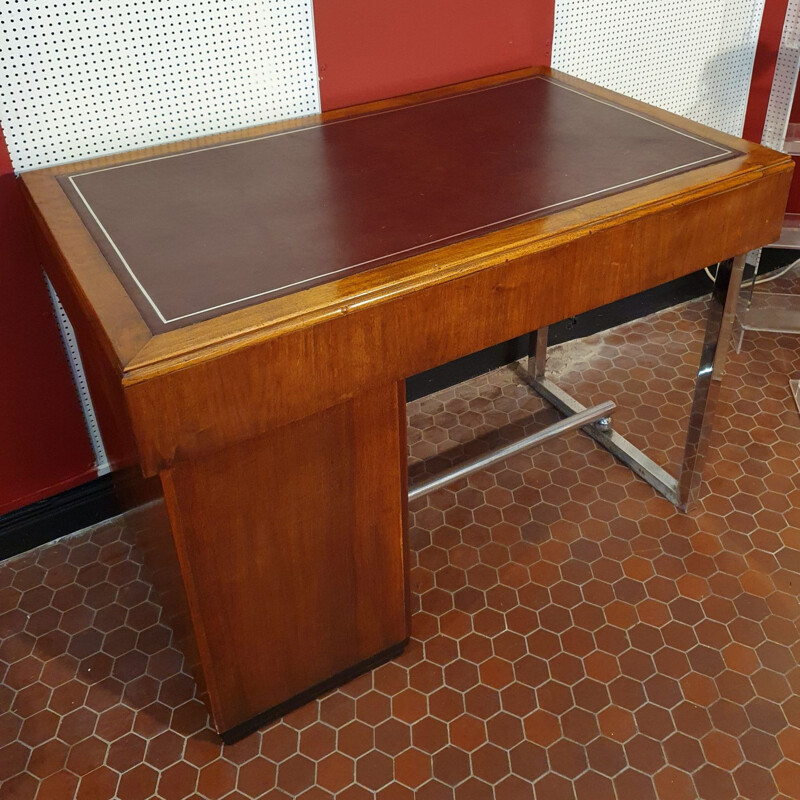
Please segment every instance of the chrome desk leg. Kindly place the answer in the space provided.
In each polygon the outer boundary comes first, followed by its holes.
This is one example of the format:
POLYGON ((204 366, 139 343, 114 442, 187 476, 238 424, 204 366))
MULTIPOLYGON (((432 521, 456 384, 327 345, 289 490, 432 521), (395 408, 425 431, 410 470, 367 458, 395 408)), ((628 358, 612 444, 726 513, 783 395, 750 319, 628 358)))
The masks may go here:
MULTIPOLYGON (((600 420, 582 429, 597 441, 683 511, 696 501, 702 477, 702 472, 714 415, 714 405, 724 371, 745 260, 745 255, 720 263, 708 312, 705 335, 697 375, 683 459, 677 477, 671 475, 640 450, 610 428, 610 420, 600 420)), ((534 390, 563 413, 571 415, 584 410, 584 406, 545 376, 545 364, 547 341, 547 329, 541 329, 531 336, 531 346, 525 378, 534 390)))
POLYGON ((716 402, 727 358, 745 262, 745 256, 741 255, 733 259, 720 263, 709 307, 704 340, 701 353, 682 464, 678 478, 678 506, 684 511, 696 501, 702 478, 702 472, 713 422, 716 402))
POLYGON ((549 328, 545 327, 531 333, 530 338, 528 362, 528 372, 537 379, 544 379, 546 367, 546 355, 548 335, 549 328))

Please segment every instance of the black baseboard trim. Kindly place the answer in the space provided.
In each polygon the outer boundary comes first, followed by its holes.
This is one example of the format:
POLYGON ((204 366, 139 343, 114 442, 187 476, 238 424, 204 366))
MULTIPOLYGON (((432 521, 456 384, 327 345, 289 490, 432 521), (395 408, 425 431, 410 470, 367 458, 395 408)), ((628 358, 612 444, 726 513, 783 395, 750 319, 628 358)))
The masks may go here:
MULTIPOLYGON (((122 509, 115 495, 113 476, 107 475, 0 517, 0 560, 13 556, 121 513, 122 509)), ((677 280, 552 325, 549 331, 549 344, 557 344, 590 335, 709 293, 713 285, 704 271, 700 270, 677 280)), ((525 335, 411 377, 406 381, 407 399, 411 401, 497 368, 523 357, 527 352, 529 336, 525 335)), ((793 250, 763 249, 760 272, 764 274, 793 262, 799 254, 793 250)))
POLYGON ((0 560, 23 553, 40 545, 116 516, 121 510, 118 504, 111 475, 105 475, 71 489, 0 516, 0 560))

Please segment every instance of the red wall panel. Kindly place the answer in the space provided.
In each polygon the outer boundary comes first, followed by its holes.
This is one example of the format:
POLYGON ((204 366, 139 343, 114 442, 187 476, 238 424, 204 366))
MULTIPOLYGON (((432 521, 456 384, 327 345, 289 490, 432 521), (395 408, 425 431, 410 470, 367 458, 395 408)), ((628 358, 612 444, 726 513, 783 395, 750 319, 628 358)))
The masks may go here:
POLYGON ((550 63, 553 30, 554 0, 359 0, 315 0, 315 19, 322 105, 324 110, 415 91, 522 67, 550 63))
MULTIPOLYGON (((315 19, 323 109, 327 109, 405 93, 536 64, 549 64, 553 27, 554 0, 400 0, 316 0, 315 19)), ((0 514, 81 483, 94 476, 93 458, 74 387, 27 226, 27 219, 5 146, 0 135, 0 387, 0 514)))
POLYGON ((95 476, 94 460, 78 399, 43 278, 29 233, 27 215, 3 140, 0 136, 0 514, 74 486, 95 476))
MULTIPOLYGON (((754 65, 744 129, 744 137, 754 141, 761 141, 776 64, 789 0, 766 0, 762 20, 754 65)), ((787 213, 800 213, 800 161, 795 157, 796 166, 787 206, 787 213)), ((800 121, 800 98, 796 91, 789 121, 796 122, 800 121)))
POLYGON ((754 63, 753 72, 744 127, 744 138, 757 142, 761 141, 765 119, 786 12, 789 0, 765 0, 765 4, 754 63))

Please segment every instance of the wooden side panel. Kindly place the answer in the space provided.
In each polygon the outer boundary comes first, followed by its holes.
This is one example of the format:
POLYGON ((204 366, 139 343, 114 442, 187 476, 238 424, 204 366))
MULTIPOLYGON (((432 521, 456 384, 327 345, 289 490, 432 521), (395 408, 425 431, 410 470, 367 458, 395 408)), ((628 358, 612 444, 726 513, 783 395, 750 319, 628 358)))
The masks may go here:
POLYGON ((448 281, 357 308, 345 315, 234 351, 219 350, 219 357, 127 386, 126 395, 137 434, 143 469, 149 475, 173 463, 292 422, 378 384, 395 381, 526 332, 663 283, 706 265, 770 242, 779 232, 783 212, 775 213, 777 202, 786 196, 790 173, 777 173, 745 186, 613 226, 588 230, 580 237, 539 252, 523 253, 508 262, 458 276, 448 281))
POLYGON ((311 417, 199 459, 183 461, 161 475, 215 726, 223 732, 406 639, 408 634, 404 523, 405 452, 401 450, 406 411, 398 401, 397 384, 388 384, 311 417))

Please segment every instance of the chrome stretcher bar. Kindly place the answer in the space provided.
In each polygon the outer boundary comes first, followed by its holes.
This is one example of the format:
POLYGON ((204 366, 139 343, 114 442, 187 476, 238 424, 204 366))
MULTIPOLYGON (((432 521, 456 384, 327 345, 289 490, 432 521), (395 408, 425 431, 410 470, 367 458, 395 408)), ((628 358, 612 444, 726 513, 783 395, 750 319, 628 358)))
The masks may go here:
POLYGON ((616 405, 610 401, 606 401, 591 408, 583 408, 574 414, 516 441, 459 464, 428 479, 417 483, 409 489, 408 499, 413 500, 455 481, 466 477, 491 465, 529 448, 543 443, 573 430, 607 418, 616 405))
MULTIPOLYGON (((688 510, 697 499, 715 411, 715 406, 731 338, 732 328, 746 256, 741 255, 720 263, 707 313, 706 326, 689 417, 686 443, 677 476, 673 476, 618 433, 610 429, 610 421, 605 419, 593 424, 583 426, 583 430, 662 494, 682 511, 688 510)), ((584 406, 546 377, 547 328, 542 328, 531 335, 531 345, 525 377, 530 386, 541 396, 569 418, 584 411, 584 406)))

